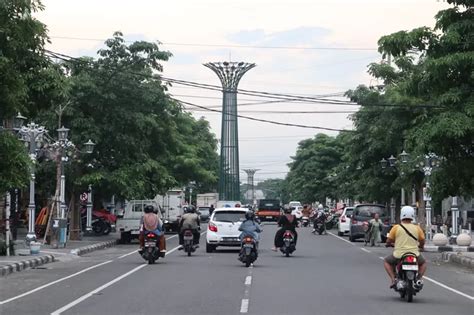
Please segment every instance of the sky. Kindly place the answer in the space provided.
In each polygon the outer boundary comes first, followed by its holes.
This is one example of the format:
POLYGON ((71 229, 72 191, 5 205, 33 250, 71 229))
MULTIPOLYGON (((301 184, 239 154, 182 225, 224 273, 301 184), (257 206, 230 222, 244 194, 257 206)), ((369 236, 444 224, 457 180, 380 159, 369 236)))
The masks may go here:
MULTIPOLYGON (((170 51, 174 56, 163 64, 166 77, 220 86, 217 76, 202 63, 219 61, 241 61, 256 63, 256 67, 243 76, 238 88, 259 91, 314 96, 334 94, 338 95, 361 84, 374 85, 379 83, 367 74, 367 65, 372 62, 381 62, 381 56, 377 51, 377 41, 381 36, 422 26, 434 26, 434 17, 438 11, 449 6, 445 1, 427 0, 169 0, 128 1, 124 0, 43 0, 46 9, 36 16, 47 25, 51 42, 47 49, 73 56, 95 56, 105 40, 116 31, 121 31, 127 40, 160 41, 162 49, 170 51)), ((257 182, 270 178, 284 178, 288 170, 287 164, 296 153, 299 141, 309 138, 320 132, 335 136, 336 132, 273 125, 239 118, 239 131, 240 169, 249 168, 259 169, 254 177, 257 182)), ((268 113, 268 111, 355 111, 358 107, 314 104, 283 103, 260 105, 243 105, 266 100, 254 96, 238 95, 239 113, 243 115, 280 122, 351 130, 352 124, 347 113, 316 113, 308 114, 268 113)), ((169 91, 177 99, 208 107, 222 105, 222 92, 175 85, 169 91)), ((196 118, 206 117, 218 140, 220 136, 221 118, 219 113, 189 109, 196 118)), ((246 183, 246 175, 241 171, 241 181, 246 183)))

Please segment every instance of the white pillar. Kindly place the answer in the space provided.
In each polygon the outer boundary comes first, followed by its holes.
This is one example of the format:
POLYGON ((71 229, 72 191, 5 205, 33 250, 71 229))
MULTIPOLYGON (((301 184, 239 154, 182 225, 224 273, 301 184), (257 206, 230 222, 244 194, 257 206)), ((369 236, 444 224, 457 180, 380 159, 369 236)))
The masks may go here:
POLYGON ((28 245, 32 241, 36 241, 35 226, 35 174, 31 172, 30 182, 29 199, 28 212, 29 210, 28 231, 26 238, 26 241, 28 245))
POLYGON ((86 230, 87 232, 91 232, 92 230, 91 224, 92 218, 92 188, 90 184, 88 188, 87 208, 86 226, 86 230))
POLYGON ((5 208, 6 216, 5 220, 6 240, 6 256, 10 256, 10 225, 11 207, 10 209, 11 203, 11 197, 10 192, 7 192, 6 195, 6 203, 5 208))
POLYGON ((452 199, 452 204, 451 208, 452 214, 452 237, 455 236, 457 236, 459 234, 458 225, 459 211, 458 204, 458 198, 457 196, 453 196, 452 199))
POLYGON ((60 188, 60 217, 61 219, 65 219, 65 207, 66 209, 65 200, 65 175, 61 175, 60 188))

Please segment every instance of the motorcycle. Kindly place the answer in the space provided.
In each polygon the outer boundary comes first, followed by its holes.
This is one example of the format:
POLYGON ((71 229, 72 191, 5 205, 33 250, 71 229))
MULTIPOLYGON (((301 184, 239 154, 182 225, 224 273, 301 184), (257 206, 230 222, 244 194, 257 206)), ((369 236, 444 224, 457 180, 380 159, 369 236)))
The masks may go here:
POLYGON ((296 249, 295 246, 294 234, 289 230, 288 230, 284 232, 283 237, 283 245, 280 249, 281 252, 287 257, 289 257, 295 250, 296 249))
POLYGON ((326 220, 326 229, 330 230, 336 227, 337 227, 338 223, 338 217, 335 215, 330 215, 326 220))
POLYGON ((183 242, 184 251, 188 254, 186 255, 191 256, 191 253, 196 251, 196 247, 194 244, 194 237, 193 232, 191 229, 187 229, 183 231, 183 238, 184 244, 183 242))
POLYGON ((310 221, 309 222, 309 217, 305 216, 304 217, 303 215, 302 220, 301 222, 303 227, 307 227, 308 226, 310 221))
MULTIPOLYGON (((92 210, 91 227, 93 232, 97 235, 107 235, 115 228, 116 216, 105 212, 100 210, 92 210)), ((84 232, 87 224, 87 209, 84 205, 81 209, 81 225, 84 232)))
POLYGON ((239 260, 243 263, 245 263, 246 267, 249 267, 255 261, 256 261, 258 255, 257 248, 257 244, 255 240, 252 236, 246 236, 242 239, 241 244, 241 249, 239 255, 239 260))
POLYGON ((397 291, 402 299, 406 299, 407 302, 412 302, 414 297, 417 293, 421 291, 423 284, 422 280, 417 279, 418 273, 418 260, 416 255, 412 253, 408 253, 403 255, 396 267, 396 272, 398 276, 397 282, 394 288, 395 291, 397 291))
POLYGON ((141 253, 142 258, 149 262, 147 263, 150 264, 154 264, 156 260, 157 260, 161 257, 165 257, 162 255, 161 256, 158 246, 157 247, 158 241, 158 236, 154 233, 149 231, 145 231, 144 240, 144 247, 141 253))

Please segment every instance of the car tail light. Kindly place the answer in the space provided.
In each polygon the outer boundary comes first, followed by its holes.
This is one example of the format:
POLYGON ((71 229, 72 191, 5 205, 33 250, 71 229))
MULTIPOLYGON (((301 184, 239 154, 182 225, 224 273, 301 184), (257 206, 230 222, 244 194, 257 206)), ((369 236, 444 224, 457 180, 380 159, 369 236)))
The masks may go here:
POLYGON ((352 224, 357 224, 358 221, 354 218, 352 220, 352 224))
POLYGON ((214 223, 210 222, 208 226, 208 229, 213 232, 217 232, 218 231, 217 227, 214 223))
POLYGON ((346 222, 346 218, 343 214, 343 216, 341 216, 341 222, 345 223, 346 222))

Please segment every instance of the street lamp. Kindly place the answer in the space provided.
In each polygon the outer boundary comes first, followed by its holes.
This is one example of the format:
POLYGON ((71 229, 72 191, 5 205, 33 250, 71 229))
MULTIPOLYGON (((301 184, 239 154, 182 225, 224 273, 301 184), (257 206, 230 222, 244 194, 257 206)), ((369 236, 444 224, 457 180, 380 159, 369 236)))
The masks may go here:
MULTIPOLYGON (((392 154, 388 159, 383 158, 380 162, 381 167, 382 169, 386 169, 388 165, 391 169, 396 169, 398 162, 396 157, 392 154)), ((396 222, 395 221, 395 203, 394 198, 392 198, 391 203, 390 209, 391 215, 390 213, 392 223, 396 222)), ((402 186, 401 189, 401 206, 405 206, 405 190, 402 186)), ((400 160, 402 163, 406 163, 408 154, 404 151, 400 154, 400 160)), ((404 175, 403 171, 399 174, 404 175)))
MULTIPOLYGON (((26 238, 26 243, 29 245, 31 242, 36 240, 36 236, 34 228, 35 222, 35 169, 34 165, 36 161, 37 155, 37 150, 41 145, 43 134, 47 132, 46 128, 38 125, 31 121, 26 127, 22 126, 18 131, 21 136, 22 140, 26 141, 29 145, 29 155, 33 162, 30 171, 31 171, 28 210, 29 210, 28 231, 26 238)), ((19 114, 17 118, 20 122, 24 117, 19 114)))
POLYGON ((95 142, 94 144, 90 139, 85 143, 83 144, 85 149, 85 152, 88 154, 92 154, 95 146, 95 142))
POLYGON ((387 167, 388 163, 388 161, 384 158, 382 158, 381 162, 380 160, 381 168, 384 169, 387 167))

